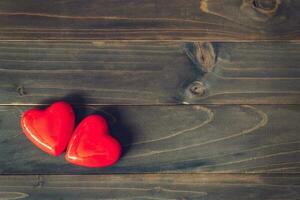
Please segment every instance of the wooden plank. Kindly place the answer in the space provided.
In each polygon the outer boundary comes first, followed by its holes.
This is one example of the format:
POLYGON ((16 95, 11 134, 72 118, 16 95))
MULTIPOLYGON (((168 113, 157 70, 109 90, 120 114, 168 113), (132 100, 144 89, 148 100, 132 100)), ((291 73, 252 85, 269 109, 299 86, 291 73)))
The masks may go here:
POLYGON ((66 97, 70 101, 74 103, 105 104, 157 104, 176 103, 178 96, 177 91, 181 83, 195 77, 195 71, 183 51, 183 44, 179 43, 140 43, 96 42, 61 43, 45 42, 19 42, 15 43, 5 42, 1 42, 0 65, 0 89, 1 93, 0 98, 0 103, 5 104, 44 103, 50 98, 58 99, 66 97))
POLYGON ((192 43, 170 42, 63 42, 0 42, 0 105, 41 104, 46 103, 50 100, 66 99, 72 103, 83 104, 122 104, 143 105, 188 104, 300 104, 300 60, 299 56, 300 48, 300 43, 192 43))
POLYGON ((199 172, 234 173, 298 173, 300 168, 300 109, 299 105, 212 105, 203 107, 198 105, 187 105, 185 106, 98 106, 76 107, 77 122, 85 116, 92 113, 103 114, 110 122, 110 129, 113 135, 120 140, 124 150, 122 158, 115 166, 103 169, 89 169, 70 165, 64 161, 63 155, 57 158, 51 157, 34 147, 21 132, 19 125, 20 115, 30 106, 0 106, 0 174, 91 174, 114 173, 174 172, 182 173, 199 172))
POLYGON ((47 175, 37 176, 0 176, 0 198, 8 200, 17 199, 30 199, 34 200, 43 199, 66 199, 64 200, 75 199, 103 200, 112 199, 157 199, 168 200, 166 199, 213 200, 219 199, 226 200, 272 200, 285 199, 294 200, 300 198, 300 179, 299 175, 264 175, 218 174, 160 174, 139 174, 137 175, 123 175, 63 176, 51 176, 47 175))
POLYGON ((87 1, 81 0, 61 1, 43 0, 19 0, 15 1, 7 0, 2 0, 0 6, 0 40, 34 40, 38 39, 55 40, 95 39, 100 40, 181 40, 239 41, 270 40, 299 40, 299 23, 300 15, 298 11, 300 4, 299 0, 270 0, 266 1, 260 0, 175 0, 133 0, 120 1, 102 0, 91 0, 87 1))
POLYGON ((212 103, 231 104, 300 104, 300 73, 299 69, 300 63, 299 55, 300 49, 300 44, 284 43, 213 43, 214 51, 216 55, 216 62, 210 61, 213 58, 209 52, 203 53, 204 46, 198 43, 188 45, 187 52, 191 59, 201 72, 205 72, 199 76, 187 86, 182 96, 182 100, 188 103, 201 103, 208 104, 212 103), (194 94, 189 91, 195 85, 203 89, 203 93, 194 94), (203 63, 202 59, 206 60, 206 63, 203 63))

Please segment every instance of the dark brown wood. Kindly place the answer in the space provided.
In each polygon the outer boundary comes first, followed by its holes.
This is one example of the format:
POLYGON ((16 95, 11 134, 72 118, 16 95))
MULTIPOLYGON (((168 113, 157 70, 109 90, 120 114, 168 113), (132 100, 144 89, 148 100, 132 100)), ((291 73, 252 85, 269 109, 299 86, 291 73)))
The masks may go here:
POLYGON ((6 42, 1 42, 0 47, 1 51, 0 56, 0 103, 3 104, 45 103, 48 99, 58 99, 67 97, 70 102, 81 104, 159 104, 174 103, 178 102, 178 91, 183 83, 195 78, 195 71, 184 53, 184 44, 180 43, 140 43, 96 42, 59 43, 47 42, 18 42, 14 43, 6 42), (83 99, 73 98, 80 95, 83 99))
POLYGON ((300 46, 298 43, 213 43, 215 56, 217 61, 213 62, 214 57, 210 51, 210 48, 202 47, 195 43, 190 45, 186 50, 187 54, 194 65, 203 73, 199 75, 196 80, 186 87, 186 89, 182 96, 182 101, 189 103, 203 103, 208 104, 212 103, 231 104, 300 104, 300 73, 299 69, 300 63, 300 56, 299 58, 300 46), (199 95, 191 93, 189 89, 191 89, 195 82, 202 85, 204 92, 199 95), (201 50, 196 49, 204 49, 205 54, 201 55, 201 50), (201 63, 203 59, 208 63, 205 64, 201 63), (207 67, 209 70, 207 73, 207 67))
POLYGON ((0 199, 10 200, 17 199, 90 199, 125 199, 168 200, 180 199, 229 200, 263 200, 300 199, 300 104, 300 42, 300 1, 296 0, 91 0, 66 0, 62 1, 44 0, 0 0, 0 199), (77 123, 91 113, 102 114, 109 122, 110 132, 124 146, 121 160, 112 167, 101 169, 89 169, 68 164, 62 156, 55 158, 49 156, 32 145, 21 131, 19 121, 23 112, 35 105, 41 107, 57 100, 66 100, 74 105, 77 123))
POLYGON ((77 104, 120 104, 141 105, 192 104, 300 104, 300 60, 299 56, 300 44, 296 43, 195 43, 169 42, 62 42, 28 41, 26 42, 0 42, 0 105, 41 104, 48 103, 54 100, 64 99, 77 104))
POLYGON ((63 156, 53 158, 42 152, 30 143, 20 129, 18 122, 23 111, 31 106, 0 106, 0 174, 82 174, 163 172, 189 173, 193 172, 254 173, 298 173, 300 166, 300 107, 296 105, 225 105, 212 106, 188 105, 186 106, 101 106, 76 107, 77 122, 85 116, 92 113, 103 114, 110 122, 110 129, 114 137, 118 138, 122 144, 124 151, 122 158, 115 166, 103 169, 90 169, 73 166, 65 162, 63 156))
POLYGON ((17 199, 27 199, 38 200, 43 199, 47 200, 60 199, 68 200, 81 199, 97 200, 120 199, 159 200, 182 199, 197 200, 201 199, 206 200, 214 200, 218 199, 227 200, 273 200, 284 199, 295 200, 300 198, 300 179, 299 175, 261 175, 229 174, 162 174, 140 174, 136 175, 123 175, 63 176, 4 176, 0 176, 0 199, 10 200, 17 199))
POLYGON ((180 40, 189 41, 193 40, 228 41, 280 40, 299 40, 299 23, 300 15, 298 11, 300 4, 298 0, 185 0, 158 0, 130 0, 122 1, 100 0, 91 0, 87 1, 81 0, 60 1, 44 0, 19 0, 15 1, 7 0, 2 0, 0 6, 0 40, 34 40, 38 39, 55 40, 72 40, 77 39, 86 40, 180 40))

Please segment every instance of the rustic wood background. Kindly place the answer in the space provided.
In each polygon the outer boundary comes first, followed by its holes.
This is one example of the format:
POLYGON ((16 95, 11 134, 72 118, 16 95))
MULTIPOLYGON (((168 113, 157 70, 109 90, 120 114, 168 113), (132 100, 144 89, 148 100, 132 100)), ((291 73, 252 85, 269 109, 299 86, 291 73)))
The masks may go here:
POLYGON ((0 105, 43 104, 52 99, 66 98, 74 104, 105 104, 156 105, 189 103, 190 104, 208 104, 296 104, 300 103, 300 73, 299 69, 300 61, 300 43, 268 43, 264 42, 258 43, 178 42, 104 42, 100 41, 80 42, 42 42, 38 41, 22 42, 0 42, 0 53, 1 71, 0 88, 1 92, 0 105), (73 94, 82 98, 73 98, 73 94))
POLYGON ((0 38, 7 40, 29 40, 36 39, 59 40, 89 40, 93 39, 100 40, 192 40, 236 41, 247 40, 247 41, 264 40, 299 40, 299 25, 300 15, 299 10, 300 2, 296 0, 183 0, 104 0, 91 0, 87 2, 83 0, 42 0, 1 0, 0 17, 0 38))
POLYGON ((0 0, 0 199, 8 200, 19 199, 86 199, 90 200, 105 199, 181 200, 185 199, 226 200, 300 200, 300 25, 300 1, 294 0, 109 0, 14 0, 0 0), (78 122, 88 115, 94 113, 103 115, 109 122, 111 134, 121 142, 124 151, 121 159, 115 166, 102 169, 89 169, 71 165, 65 162, 63 156, 53 158, 37 149, 26 139, 19 126, 20 117, 25 110, 34 107, 44 107, 57 100, 66 100, 74 106, 78 122))

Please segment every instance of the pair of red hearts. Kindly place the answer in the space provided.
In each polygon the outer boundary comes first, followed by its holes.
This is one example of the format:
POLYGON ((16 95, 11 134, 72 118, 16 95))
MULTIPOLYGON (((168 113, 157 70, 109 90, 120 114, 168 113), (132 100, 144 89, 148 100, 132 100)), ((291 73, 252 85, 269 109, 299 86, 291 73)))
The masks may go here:
POLYGON ((71 106, 65 102, 56 102, 46 109, 45 110, 33 109, 26 111, 22 117, 21 122, 21 126, 24 132, 31 142, 45 152, 51 155, 56 156, 60 155, 67 147, 65 158, 69 163, 87 167, 104 167, 111 166, 119 160, 121 153, 121 146, 117 140, 110 136, 107 123, 105 119, 98 115, 90 115, 81 121, 74 131, 75 123, 75 115, 71 106))

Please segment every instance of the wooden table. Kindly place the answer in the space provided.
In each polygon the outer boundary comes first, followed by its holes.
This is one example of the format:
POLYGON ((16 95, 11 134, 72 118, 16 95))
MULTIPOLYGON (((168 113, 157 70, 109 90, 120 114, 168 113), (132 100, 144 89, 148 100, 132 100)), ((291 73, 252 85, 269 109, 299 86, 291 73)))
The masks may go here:
POLYGON ((225 200, 300 200, 300 19, 300 1, 295 0, 81 0, 0 0, 0 187, 0 199, 10 200, 15 199, 49 199, 126 200, 131 199, 160 200, 186 199, 225 200), (37 149, 26 139, 19 126, 20 117, 25 110, 35 106, 41 107, 58 100, 66 100, 74 106, 78 121, 93 113, 101 114, 109 121, 111 134, 121 142, 124 152, 122 158, 115 166, 101 169, 88 169, 67 164, 63 157, 53 158, 37 149))

